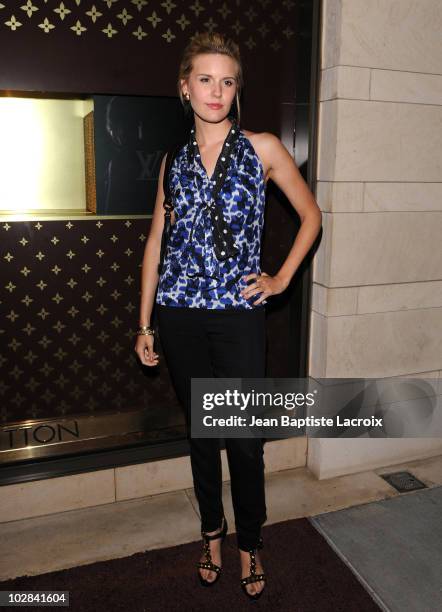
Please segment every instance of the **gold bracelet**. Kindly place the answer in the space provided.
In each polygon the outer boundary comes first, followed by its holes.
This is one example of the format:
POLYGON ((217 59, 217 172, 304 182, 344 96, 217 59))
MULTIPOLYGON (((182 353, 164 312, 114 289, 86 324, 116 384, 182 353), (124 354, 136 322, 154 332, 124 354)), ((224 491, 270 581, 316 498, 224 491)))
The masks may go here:
POLYGON ((137 331, 137 335, 152 335, 152 337, 155 333, 153 328, 149 326, 140 326, 138 330, 137 331))

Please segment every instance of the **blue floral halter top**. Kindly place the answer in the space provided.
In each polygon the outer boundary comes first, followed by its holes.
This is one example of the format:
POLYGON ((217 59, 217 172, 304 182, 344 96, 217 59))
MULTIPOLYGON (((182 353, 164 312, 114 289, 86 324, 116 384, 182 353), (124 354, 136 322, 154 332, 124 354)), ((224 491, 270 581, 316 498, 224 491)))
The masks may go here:
POLYGON ((260 260, 265 202, 265 180, 263 166, 250 141, 237 125, 233 123, 221 150, 213 175, 209 178, 203 165, 195 137, 195 125, 191 131, 189 141, 179 150, 170 169, 169 179, 170 191, 174 206, 175 222, 171 229, 157 291, 156 303, 167 306, 224 310, 231 309, 250 309, 263 307, 267 299, 254 307, 253 302, 259 298, 259 293, 246 300, 240 293, 248 284, 243 277, 252 273, 261 273, 260 260), (216 183, 216 175, 223 163, 227 168, 227 175, 213 203, 218 209, 209 206, 212 200, 212 191, 216 183), (226 254, 222 246, 223 231, 233 244, 226 254), (220 212, 223 218, 221 227, 217 225, 220 212), (213 231, 216 223, 219 233, 213 231))

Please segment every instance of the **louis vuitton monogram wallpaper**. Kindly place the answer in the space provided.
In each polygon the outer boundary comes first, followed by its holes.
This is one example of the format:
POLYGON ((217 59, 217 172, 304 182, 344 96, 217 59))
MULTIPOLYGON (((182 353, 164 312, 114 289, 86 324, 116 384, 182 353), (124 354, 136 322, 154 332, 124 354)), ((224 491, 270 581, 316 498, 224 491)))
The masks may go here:
POLYGON ((201 27, 210 31, 220 27, 231 29, 232 34, 243 39, 245 48, 251 49, 264 44, 276 53, 284 44, 274 36, 274 25, 278 28, 283 38, 287 40, 295 34, 284 18, 295 6, 294 0, 282 0, 279 4, 268 0, 258 0, 252 3, 241 0, 234 2, 217 2, 213 0, 195 0, 187 2, 168 0, 131 0, 127 2, 119 0, 97 0, 95 4, 81 0, 67 0, 63 2, 43 0, 21 0, 17 2, 0 3, 0 9, 4 9, 4 17, 3 24, 13 32, 22 27, 38 27, 47 35, 57 28, 69 34, 86 37, 92 33, 102 33, 106 38, 134 36, 137 41, 143 42, 146 37, 157 38, 160 42, 172 44, 179 34, 194 27, 201 27), (208 13, 208 9, 214 9, 214 15, 208 13), (244 37, 244 30, 248 30, 248 36, 244 37))
MULTIPOLYGON (((181 52, 191 36, 202 31, 221 31, 239 43, 244 67, 244 106, 257 106, 267 110, 269 120, 279 116, 279 102, 294 102, 294 52, 296 36, 296 3, 292 0, 163 0, 4 0, 0 4, 0 89, 56 91, 68 93, 86 93, 156 95, 176 95, 176 76, 181 52)), ((277 118, 269 128, 279 129, 277 118)))
POLYGON ((1 254, 0 325, 0 417, 2 422, 112 411, 124 411, 148 408, 154 426, 156 412, 161 411, 162 427, 182 420, 165 365, 153 371, 140 365, 133 349, 138 317, 141 260, 149 227, 145 219, 85 220, 74 219, 70 221, 37 221, 21 222, 5 221, 0 223, 1 254))

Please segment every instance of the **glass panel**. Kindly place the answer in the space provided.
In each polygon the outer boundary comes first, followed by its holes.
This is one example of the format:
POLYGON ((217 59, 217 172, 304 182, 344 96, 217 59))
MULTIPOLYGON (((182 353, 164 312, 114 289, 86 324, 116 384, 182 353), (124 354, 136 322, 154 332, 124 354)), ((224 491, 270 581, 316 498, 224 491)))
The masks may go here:
POLYGON ((93 100, 68 99, 66 100, 17 97, 0 97, 0 166, 1 170, 0 193, 0 213, 19 213, 56 211, 86 213, 85 182, 85 156, 83 130, 84 117, 93 110, 93 100))
POLYGON ((4 92, 0 97, 0 179, 0 216, 17 219, 36 218, 40 215, 56 218, 83 215, 127 216, 152 214, 156 193, 160 164, 165 152, 186 139, 190 125, 184 114, 179 97, 161 97, 92 95, 75 97, 51 93, 49 98, 39 93, 4 92))

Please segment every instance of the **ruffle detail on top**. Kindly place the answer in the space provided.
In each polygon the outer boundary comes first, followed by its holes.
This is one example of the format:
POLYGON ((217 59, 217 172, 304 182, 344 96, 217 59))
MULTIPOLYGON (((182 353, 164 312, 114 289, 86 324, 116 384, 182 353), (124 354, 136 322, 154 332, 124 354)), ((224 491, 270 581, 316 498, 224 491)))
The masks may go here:
POLYGON ((197 209, 194 221, 192 240, 189 243, 187 251, 187 260, 184 269, 184 273, 190 278, 199 276, 205 278, 205 289, 214 289, 220 285, 222 280, 222 276, 220 268, 220 263, 217 258, 213 247, 212 228, 212 224, 208 208, 207 206, 202 206, 197 209))
POLYGON ((186 252, 184 271, 189 278, 200 277, 205 278, 205 289, 215 289, 220 285, 223 279, 220 263, 239 254, 231 229, 225 221, 221 207, 216 202, 219 192, 222 188, 230 166, 240 134, 239 126, 234 121, 225 139, 214 170, 213 179, 210 181, 202 164, 197 143, 194 139, 195 127, 192 128, 188 147, 188 159, 193 168, 199 174, 205 185, 204 196, 209 196, 207 203, 201 202, 197 207, 193 221, 191 234, 186 252))

